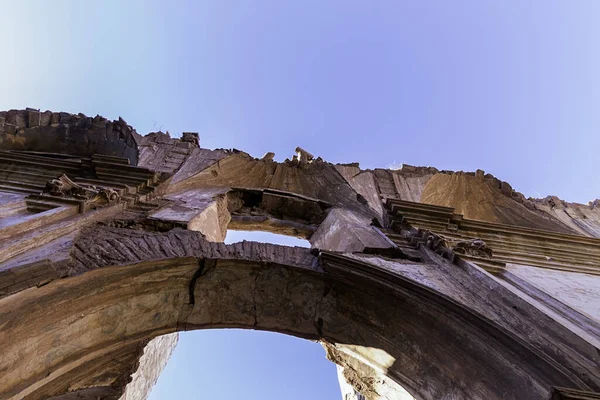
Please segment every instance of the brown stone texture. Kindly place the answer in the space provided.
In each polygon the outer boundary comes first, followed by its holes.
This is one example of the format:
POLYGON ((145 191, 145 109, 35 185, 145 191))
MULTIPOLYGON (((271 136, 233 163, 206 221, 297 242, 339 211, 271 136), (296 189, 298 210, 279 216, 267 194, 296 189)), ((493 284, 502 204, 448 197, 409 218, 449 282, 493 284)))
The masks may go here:
POLYGON ((142 137, 122 119, 112 122, 100 117, 28 109, 0 111, 0 399, 145 399, 167 361, 179 331, 214 328, 239 328, 272 331, 321 342, 330 360, 338 365, 345 400, 406 399, 430 400, 447 399, 496 400, 598 398, 600 390, 600 210, 597 200, 587 205, 567 203, 557 198, 526 199, 508 184, 480 170, 470 173, 404 165, 399 169, 361 170, 357 163, 333 165, 298 147, 293 159, 278 164, 268 152, 261 160, 237 150, 201 149, 198 135, 188 131, 179 139, 158 131, 142 137), (312 244, 310 249, 244 241, 229 246, 222 243, 228 229, 262 230, 305 238, 312 244), (115 193, 111 201, 90 201, 88 193, 115 193), (76 190, 58 190, 57 178, 76 190))
POLYGON ((83 156, 90 156, 94 154, 103 154, 109 156, 124 157, 129 159, 132 165, 137 165, 138 159, 137 141, 140 136, 122 119, 111 122, 100 116, 88 117, 83 114, 54 113, 49 119, 47 111, 41 114, 37 111, 21 110, 10 110, 5 113, 4 131, 0 131, 0 148, 4 150, 21 150, 52 153, 61 153, 66 155, 83 156))
POLYGON ((343 207, 354 208, 374 217, 377 215, 337 171, 333 165, 317 160, 309 164, 302 165, 294 162, 278 163, 255 159, 244 153, 235 153, 224 158, 186 179, 174 183, 168 188, 171 192, 208 187, 223 187, 264 188, 285 191, 320 200, 343 207))
POLYGON ((574 231, 558 220, 548 215, 541 215, 529 209, 520 203, 502 194, 501 189, 493 184, 493 180, 488 180, 481 176, 475 176, 463 173, 453 174, 436 174, 429 180, 422 193, 420 201, 424 203, 456 208, 457 213, 463 214, 467 218, 484 221, 542 229, 574 234, 574 231))
POLYGON ((555 196, 549 196, 543 199, 530 200, 530 202, 535 208, 552 216, 579 234, 589 236, 600 238, 600 201, 596 200, 591 202, 587 205, 566 202, 561 200, 555 196))
POLYGON ((410 201, 420 201, 421 195, 425 186, 432 176, 438 173, 437 168, 425 167, 416 167, 408 165, 403 165, 400 169, 392 170, 376 169, 374 173, 376 177, 379 193, 384 197, 392 197, 410 201))

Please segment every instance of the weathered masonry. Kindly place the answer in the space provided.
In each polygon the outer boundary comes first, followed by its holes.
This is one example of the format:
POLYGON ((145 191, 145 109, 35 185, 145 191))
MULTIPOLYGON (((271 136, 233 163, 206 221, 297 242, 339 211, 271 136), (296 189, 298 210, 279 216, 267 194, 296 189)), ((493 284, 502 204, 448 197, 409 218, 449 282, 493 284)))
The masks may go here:
POLYGON ((504 182, 482 172, 469 173, 405 166, 398 170, 361 170, 357 164, 332 165, 298 147, 292 159, 278 164, 270 153, 259 159, 237 150, 211 150, 200 147, 197 133, 184 133, 179 140, 159 132, 141 136, 124 121, 29 109, 0 112, 0 399, 144 399, 176 341, 177 331, 210 328, 242 328, 274 331, 321 342, 331 360, 339 365, 348 387, 347 399, 359 393, 369 399, 396 399, 408 392, 417 399, 600 399, 600 203, 568 204, 556 198, 526 199, 504 182), (309 239, 312 249, 247 242, 223 245, 227 229, 270 231, 309 239))

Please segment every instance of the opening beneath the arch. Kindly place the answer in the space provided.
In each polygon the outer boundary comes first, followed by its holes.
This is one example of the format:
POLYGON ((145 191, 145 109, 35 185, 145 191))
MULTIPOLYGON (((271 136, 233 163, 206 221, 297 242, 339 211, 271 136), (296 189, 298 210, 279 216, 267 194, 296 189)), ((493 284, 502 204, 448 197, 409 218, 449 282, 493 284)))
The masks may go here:
POLYGON ((150 394, 149 400, 206 398, 217 399, 279 399, 300 400, 309 399, 321 400, 341 399, 341 394, 335 364, 326 359, 325 351, 319 343, 273 332, 233 329, 208 329, 180 333, 179 341, 168 363, 150 394))

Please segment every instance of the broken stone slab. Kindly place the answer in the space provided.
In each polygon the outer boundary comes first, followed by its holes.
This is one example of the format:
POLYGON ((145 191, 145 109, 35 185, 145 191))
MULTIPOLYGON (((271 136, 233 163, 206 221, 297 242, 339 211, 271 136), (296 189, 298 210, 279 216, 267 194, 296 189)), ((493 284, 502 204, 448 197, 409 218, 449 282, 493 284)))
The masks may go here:
POLYGON ((395 246, 371 227, 371 219, 363 214, 359 214, 347 209, 333 208, 328 213, 325 219, 310 239, 312 246, 324 250, 348 253, 359 252, 363 252, 366 248, 373 249, 387 249, 395 246))
POLYGON ((309 162, 314 159, 314 155, 310 153, 306 150, 298 146, 295 150, 297 154, 297 160, 298 160, 300 164, 305 164, 309 162))
POLYGON ((261 160, 266 161, 273 161, 275 156, 275 153, 273 152, 268 152, 266 153, 265 153, 261 159, 261 160))
POLYGON ((173 202, 172 203, 153 212, 149 215, 149 219, 162 221, 175 222, 187 227, 189 230, 201 232, 207 240, 214 242, 222 242, 226 236, 227 226, 231 218, 227 208, 227 201, 225 194, 229 190, 226 188, 208 188, 201 190, 193 190, 172 194, 165 197, 173 202))

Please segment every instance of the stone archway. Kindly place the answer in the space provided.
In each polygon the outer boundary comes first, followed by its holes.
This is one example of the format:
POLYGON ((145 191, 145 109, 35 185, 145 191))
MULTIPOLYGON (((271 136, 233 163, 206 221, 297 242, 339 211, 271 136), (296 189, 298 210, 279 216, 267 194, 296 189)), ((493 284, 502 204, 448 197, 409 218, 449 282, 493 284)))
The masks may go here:
MULTIPOLYGON (((594 384, 553 363, 497 324, 477 316, 474 309, 460 302, 402 275, 401 270, 432 274, 430 283, 442 284, 444 271, 437 277, 433 272, 440 264, 399 260, 383 262, 368 256, 347 256, 326 252, 314 256, 310 250, 247 242, 230 245, 206 242, 199 233, 174 229, 164 234, 137 233, 112 227, 89 232, 75 246, 86 251, 74 255, 80 268, 95 267, 81 274, 18 293, 0 301, 2 343, 8 343, 0 362, 7 398, 41 398, 93 387, 114 390, 114 383, 124 377, 112 375, 110 365, 118 359, 137 356, 140 346, 154 336, 180 330, 225 327, 271 330, 304 338, 324 340, 333 360, 354 371, 357 386, 367 393, 377 390, 362 373, 380 374, 391 392, 399 383, 420 399, 453 398, 543 398, 553 385, 569 386, 594 384), (124 259, 128 253, 133 260, 124 259)), ((535 317, 535 310, 514 296, 513 300, 523 316, 535 317)), ((509 292, 493 294, 498 287, 489 292, 487 302, 504 301, 509 292)), ((584 343, 571 343, 574 353, 586 351, 584 343)), ((555 326, 547 335, 561 334, 560 328, 555 326)), ((117 367, 112 374, 123 373, 117 367)), ((452 278, 445 283, 450 289, 452 278)))
POLYGON ((428 168, 364 171, 352 164, 334 166, 300 149, 294 159, 278 164, 268 155, 259 160, 239 151, 200 149, 197 135, 186 134, 181 140, 157 133, 141 137, 123 122, 57 114, 44 119, 34 111, 7 115, 16 123, 0 136, 1 187, 11 195, 0 197, 0 233, 0 388, 0 399, 82 398, 119 398, 147 342, 158 335, 192 329, 227 327, 268 330, 321 341, 333 361, 343 367, 345 379, 370 399, 392 399, 401 385, 419 400, 450 399, 530 399, 569 398, 573 392, 595 399, 600 388, 598 320, 581 307, 582 297, 568 303, 549 293, 538 270, 580 282, 594 295, 600 268, 600 240, 594 239, 596 210, 573 205, 584 216, 566 221, 512 192, 509 185, 483 173, 454 173, 428 168), (311 239, 313 250, 246 242, 227 245, 220 243, 228 226, 262 227, 311 239), (39 135, 59 136, 69 131, 78 139, 39 149, 39 135), (487 204, 471 209, 468 195, 487 204), (528 279, 526 268, 536 268, 536 281, 528 279), (419 203, 422 195, 439 205, 419 203), (464 215, 454 211, 459 204, 464 215))

